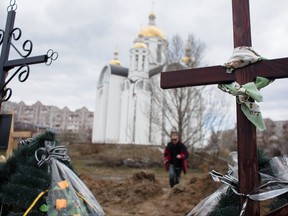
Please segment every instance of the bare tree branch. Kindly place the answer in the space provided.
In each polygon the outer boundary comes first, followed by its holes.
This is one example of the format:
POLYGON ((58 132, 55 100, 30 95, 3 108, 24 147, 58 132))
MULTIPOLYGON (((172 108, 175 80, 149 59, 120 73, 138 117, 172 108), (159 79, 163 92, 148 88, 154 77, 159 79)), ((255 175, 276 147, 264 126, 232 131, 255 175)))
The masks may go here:
MULTIPOLYGON (((216 91, 204 86, 179 88, 163 90, 159 85, 159 80, 151 81, 152 108, 152 112, 150 113, 151 121, 154 125, 158 125, 167 139, 172 131, 177 131, 181 140, 192 149, 196 145, 202 145, 212 129, 219 128, 221 127, 217 124, 224 124, 226 116, 225 115, 223 97, 217 98, 214 93, 216 91)), ((167 71, 184 69, 185 68, 191 68, 199 66, 203 57, 204 49, 204 45, 196 39, 193 35, 189 35, 187 42, 185 47, 183 40, 179 35, 175 35, 172 39, 169 48, 169 63, 167 66, 167 71), (181 61, 185 54, 190 60, 187 64, 183 65, 181 61)))

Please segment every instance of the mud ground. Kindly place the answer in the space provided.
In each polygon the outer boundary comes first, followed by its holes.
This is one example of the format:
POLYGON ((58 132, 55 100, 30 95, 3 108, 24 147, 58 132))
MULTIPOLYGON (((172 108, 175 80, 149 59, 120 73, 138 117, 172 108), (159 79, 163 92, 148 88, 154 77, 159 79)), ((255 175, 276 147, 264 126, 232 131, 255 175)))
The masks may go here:
POLYGON ((142 170, 124 178, 119 178, 107 179, 96 178, 91 175, 82 173, 80 177, 90 189, 105 212, 107 216, 139 216, 143 215, 148 216, 180 216, 185 215, 204 198, 214 192, 219 186, 219 185, 212 180, 209 174, 198 177, 182 177, 182 181, 177 185, 172 188, 168 187, 168 179, 158 179, 153 172, 146 170, 142 170))

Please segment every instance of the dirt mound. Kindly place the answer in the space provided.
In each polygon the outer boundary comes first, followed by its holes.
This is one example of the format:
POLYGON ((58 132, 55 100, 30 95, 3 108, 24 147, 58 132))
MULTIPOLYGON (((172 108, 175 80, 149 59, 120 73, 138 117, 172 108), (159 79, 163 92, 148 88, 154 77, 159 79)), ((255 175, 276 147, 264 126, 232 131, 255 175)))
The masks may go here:
POLYGON ((216 190, 219 186, 219 184, 214 183, 209 175, 199 178, 194 177, 186 182, 182 182, 171 189, 169 188, 163 188, 152 172, 140 171, 133 174, 131 177, 120 180, 112 180, 94 179, 86 175, 80 175, 81 179, 87 184, 106 213, 107 216, 135 216, 139 215, 152 216, 174 216, 185 215, 204 198, 216 190))
POLYGON ((228 165, 222 160, 218 160, 211 156, 205 153, 191 153, 188 159, 188 171, 186 175, 181 176, 181 183, 175 186, 171 189, 169 185, 168 173, 164 171, 163 158, 163 153, 159 151, 159 148, 149 148, 141 146, 111 145, 79 145, 68 149, 74 153, 72 158, 76 165, 76 170, 80 177, 90 189, 104 210, 107 216, 184 216, 189 212, 203 199, 215 191, 221 184, 214 182, 208 172, 214 169, 225 173, 228 165), (138 167, 139 161, 149 161, 159 165, 144 166, 138 167))
POLYGON ((167 192, 166 196, 162 197, 161 203, 165 208, 165 215, 186 215, 193 208, 204 198, 209 195, 213 192, 218 188, 219 184, 214 183, 210 176, 208 174, 207 176, 199 178, 194 177, 190 179, 190 181, 186 183, 181 183, 175 186, 167 192))

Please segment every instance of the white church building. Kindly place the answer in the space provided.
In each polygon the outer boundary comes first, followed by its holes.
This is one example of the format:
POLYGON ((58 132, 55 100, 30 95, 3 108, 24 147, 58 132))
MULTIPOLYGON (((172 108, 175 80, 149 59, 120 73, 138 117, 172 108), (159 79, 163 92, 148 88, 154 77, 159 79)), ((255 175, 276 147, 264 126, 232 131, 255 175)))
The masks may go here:
MULTIPOLYGON (((153 108, 151 97, 150 84, 152 80, 156 81, 160 84, 160 73, 168 70, 167 57, 168 59, 168 43, 163 32, 156 27, 155 21, 156 17, 154 13, 149 13, 149 24, 140 30, 130 50, 130 64, 127 68, 121 65, 118 59, 118 52, 114 51, 114 59, 104 66, 102 70, 97 83, 96 98, 92 138, 92 143, 110 143, 156 145, 160 145, 166 143, 170 137, 165 136, 161 130, 161 125, 156 124, 151 121, 150 114, 153 108)), ((159 112, 159 117, 163 114, 159 112)))

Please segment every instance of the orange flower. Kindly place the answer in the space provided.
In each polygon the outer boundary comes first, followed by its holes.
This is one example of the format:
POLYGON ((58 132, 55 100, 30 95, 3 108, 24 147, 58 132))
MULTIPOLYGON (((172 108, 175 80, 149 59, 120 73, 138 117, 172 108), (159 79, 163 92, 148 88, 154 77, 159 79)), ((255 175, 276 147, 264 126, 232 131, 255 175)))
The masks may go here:
POLYGON ((64 181, 61 181, 57 183, 60 188, 60 189, 64 190, 65 189, 68 187, 68 183, 65 179, 64 181))
POLYGON ((59 210, 63 208, 66 208, 67 206, 67 200, 65 199, 56 199, 56 209, 59 210))

